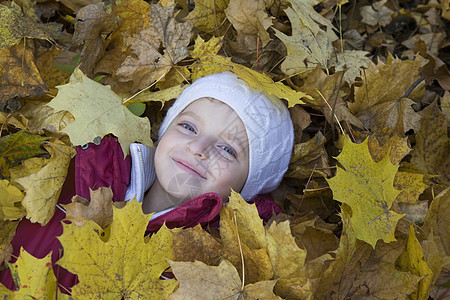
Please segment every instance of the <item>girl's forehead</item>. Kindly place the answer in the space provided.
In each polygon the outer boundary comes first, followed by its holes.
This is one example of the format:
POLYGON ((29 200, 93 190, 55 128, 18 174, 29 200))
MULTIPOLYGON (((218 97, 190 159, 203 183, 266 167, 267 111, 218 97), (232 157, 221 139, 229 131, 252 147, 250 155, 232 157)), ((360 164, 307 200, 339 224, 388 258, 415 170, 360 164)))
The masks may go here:
POLYGON ((196 100, 191 103, 181 112, 179 116, 185 114, 191 114, 201 119, 207 119, 228 118, 232 116, 234 117, 230 120, 234 120, 236 116, 240 122, 240 119, 236 112, 228 105, 225 103, 220 101, 213 98, 201 98, 196 100))

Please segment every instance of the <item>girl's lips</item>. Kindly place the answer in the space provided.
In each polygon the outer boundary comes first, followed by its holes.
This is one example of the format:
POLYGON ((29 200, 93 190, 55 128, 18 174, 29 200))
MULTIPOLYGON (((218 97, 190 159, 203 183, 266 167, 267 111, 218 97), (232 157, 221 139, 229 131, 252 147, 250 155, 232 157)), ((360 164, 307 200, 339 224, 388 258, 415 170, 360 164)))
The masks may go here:
POLYGON ((202 175, 202 173, 196 168, 189 163, 185 161, 173 158, 172 159, 178 167, 187 172, 188 173, 199 176, 204 179, 206 179, 206 177, 202 175))

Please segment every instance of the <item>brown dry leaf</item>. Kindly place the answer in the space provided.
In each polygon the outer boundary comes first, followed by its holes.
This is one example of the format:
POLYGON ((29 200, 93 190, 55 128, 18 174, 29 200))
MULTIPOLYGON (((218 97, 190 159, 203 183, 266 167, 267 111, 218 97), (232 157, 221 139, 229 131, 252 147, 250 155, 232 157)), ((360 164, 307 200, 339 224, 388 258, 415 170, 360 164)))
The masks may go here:
POLYGON ((20 114, 24 116, 29 119, 27 126, 29 131, 33 134, 38 134, 43 135, 46 131, 58 136, 57 134, 60 133, 61 138, 63 134, 59 132, 69 124, 75 120, 72 114, 66 111, 55 111, 54 109, 47 105, 48 101, 27 101, 24 106, 20 110, 20 114))
POLYGON ((307 254, 306 258, 306 262, 316 259, 325 254, 327 254, 337 249, 339 245, 339 240, 332 232, 323 230, 313 227, 309 226, 301 236, 296 238, 297 244, 306 250, 307 254))
POLYGON ((232 24, 237 31, 238 39, 240 35, 247 36, 254 36, 259 38, 262 43, 262 47, 265 47, 271 39, 267 30, 272 24, 272 21, 265 11, 266 6, 264 0, 251 1, 239 0, 231 0, 225 11, 227 18, 232 24))
POLYGON ((419 116, 410 105, 416 103, 412 99, 420 98, 424 91, 424 83, 419 84, 407 98, 403 98, 404 93, 420 78, 420 72, 422 67, 426 64, 426 60, 419 55, 413 60, 409 60, 403 61, 399 59, 394 59, 390 56, 385 64, 380 62, 376 65, 371 62, 362 79, 362 85, 355 87, 355 101, 348 103, 351 112, 357 116, 363 123, 365 127, 374 131, 380 130, 384 128, 388 128, 395 131, 399 136, 403 136, 405 132, 411 129, 417 130, 419 127, 419 116))
MULTIPOLYGON (((117 23, 115 30, 111 34, 110 39, 106 39, 107 47, 105 55, 100 58, 95 68, 96 73, 113 75, 125 59, 128 52, 124 43, 124 41, 128 39, 150 25, 150 19, 151 5, 143 0, 125 0, 114 8, 111 13, 111 18, 114 18, 117 23)), ((108 80, 107 83, 111 85, 113 89, 119 90, 119 87, 116 80, 108 80)))
POLYGON ((418 53, 429 61, 424 67, 422 73, 429 81, 434 79, 438 81, 441 86, 444 90, 450 90, 450 73, 447 64, 438 57, 440 56, 435 55, 429 51, 428 46, 424 41, 420 40, 414 44, 414 53, 418 53))
POLYGON ((300 106, 296 105, 289 110, 292 121, 294 128, 294 143, 300 143, 303 131, 306 128, 311 124, 311 118, 308 112, 300 106))
POLYGON ((13 126, 16 128, 21 129, 25 129, 28 121, 26 118, 21 118, 17 116, 13 115, 3 112, 0 111, 0 123, 3 124, 13 126))
POLYGON ((292 36, 288 36, 277 29, 274 29, 277 37, 286 45, 288 55, 281 66, 282 71, 287 75, 291 75, 307 73, 311 71, 318 65, 326 69, 328 60, 333 52, 332 42, 339 39, 333 31, 334 27, 330 21, 315 11, 313 7, 316 1, 291 1, 292 7, 289 7, 284 10, 288 17, 292 25, 292 36), (321 27, 325 28, 324 31, 321 27))
POLYGON ((55 68, 59 64, 55 61, 55 57, 65 52, 61 49, 56 46, 49 49, 41 47, 37 50, 39 50, 36 61, 36 65, 46 85, 50 88, 50 93, 55 96, 57 92, 55 88, 58 85, 65 83, 69 79, 70 75, 69 73, 55 68))
POLYGON ((409 273, 396 270, 394 263, 404 249, 404 242, 400 241, 387 244, 378 241, 374 252, 369 245, 363 242, 356 240, 350 221, 350 208, 345 204, 341 206, 342 210, 343 230, 340 241, 340 245, 336 252, 336 260, 331 263, 330 267, 326 270, 320 283, 321 289, 318 290, 317 299, 403 299, 416 289, 420 277, 409 273))
POLYGON ((434 180, 445 186, 450 186, 450 140, 448 137, 447 121, 445 116, 438 107, 436 101, 422 111, 422 117, 420 123, 420 129, 416 135, 416 144, 412 153, 411 163, 424 173, 439 175, 441 175, 434 180))
POLYGON ((336 123, 336 117, 340 121, 346 121, 355 126, 363 130, 364 126, 360 120, 351 113, 345 101, 342 98, 348 95, 348 90, 343 85, 343 80, 340 87, 338 86, 344 73, 340 72, 328 76, 321 68, 317 67, 311 72, 308 75, 304 80, 304 84, 299 90, 306 93, 312 97, 312 100, 305 99, 306 103, 314 108, 323 112, 329 124, 331 124, 333 118, 333 123, 336 123), (334 116, 331 115, 332 109, 334 106, 334 116))
POLYGON ((187 21, 181 24, 175 20, 175 5, 167 8, 163 7, 158 4, 153 4, 151 11, 151 18, 150 27, 145 28, 132 37, 128 39, 124 42, 132 48, 133 55, 128 56, 116 72, 116 79, 122 82, 130 82, 134 91, 145 88, 155 81, 160 79, 170 71, 172 67, 188 55, 187 45, 189 44, 192 33, 192 21, 187 21), (161 50, 162 46, 164 50, 161 50), (159 52, 163 51, 163 54, 159 52))
POLYGON ((90 201, 77 195, 72 198, 72 203, 63 206, 66 211, 66 219, 78 226, 84 226, 85 221, 92 220, 100 226, 100 227, 105 228, 110 224, 113 218, 113 193, 110 187, 101 187, 95 191, 90 189, 90 201))
POLYGON ((424 260, 432 272, 432 277, 430 280, 432 284, 429 285, 434 286, 445 264, 450 258, 448 256, 444 259, 445 255, 443 253, 439 253, 439 249, 435 239, 432 231, 427 237, 427 239, 421 242, 421 246, 424 260))
POLYGON ((308 141, 303 143, 295 144, 293 150, 289 168, 285 176, 290 178, 303 179, 309 178, 311 175, 315 177, 321 176, 326 177, 331 175, 329 169, 328 156, 324 146, 326 142, 325 136, 319 131, 316 135, 308 141), (317 168, 322 170, 314 170, 317 168))
POLYGON ((58 2, 60 2, 70 9, 74 12, 76 12, 83 7, 95 2, 101 2, 101 0, 58 0, 58 2))
POLYGON ((83 45, 78 66, 88 77, 93 77, 93 73, 95 65, 100 58, 104 56, 106 44, 102 35, 105 34, 109 34, 113 29, 115 24, 114 19, 106 10, 105 3, 101 2, 87 5, 78 11, 75 20, 75 31, 73 37, 72 43, 74 46, 83 45))
POLYGON ((191 79, 191 73, 188 68, 187 66, 176 66, 170 70, 167 74, 164 79, 164 81, 159 81, 156 85, 157 88, 161 91, 165 89, 169 89, 177 86, 181 86, 188 83, 191 79))
POLYGON ((31 40, 24 40, 24 42, 15 45, 7 49, 0 49, 0 72, 3 76, 0 76, 0 103, 15 97, 19 97, 23 98, 28 97, 33 97, 42 95, 47 91, 47 87, 42 79, 38 69, 35 64, 35 58, 34 54, 35 48, 35 41, 31 40))
POLYGON ((197 260, 209 265, 218 265, 223 252, 221 245, 208 233, 199 225, 192 228, 183 229, 177 232, 172 232, 173 239, 172 246, 172 251, 173 259, 177 261, 190 261, 192 262, 197 260))
POLYGON ((367 57, 370 53, 366 51, 352 50, 345 50, 342 52, 335 52, 333 57, 329 60, 329 67, 335 67, 335 72, 344 71, 343 79, 349 84, 353 84, 356 78, 360 76, 362 68, 367 68, 370 61, 371 60, 367 57))
POLYGON ((250 299, 254 300, 261 299, 282 299, 273 293, 273 290, 276 280, 268 281, 261 281, 256 283, 243 286, 238 273, 234 266, 226 260, 223 260, 219 266, 209 266, 201 262, 170 262, 174 274, 180 284, 178 290, 168 296, 168 299, 231 299, 235 300, 242 299, 250 299))
POLYGON ((260 219, 255 205, 246 203, 239 194, 235 193, 230 197, 230 203, 222 209, 220 213, 220 230, 221 242, 223 246, 223 256, 229 260, 238 270, 242 274, 242 265, 241 252, 244 258, 245 276, 245 283, 252 283, 271 279, 273 275, 272 265, 266 249, 265 237, 265 233, 262 220, 260 219))
POLYGON ((343 278, 343 280, 350 279, 350 283, 343 283, 343 286, 347 284, 350 288, 346 294, 343 294, 343 298, 367 298, 371 297, 381 299, 401 299, 406 297, 416 289, 420 277, 409 273, 399 271, 395 268, 394 263, 405 246, 400 242, 396 242, 388 244, 379 242, 376 247, 375 251, 370 251, 358 249, 357 252, 361 251, 363 255, 360 259, 355 255, 345 268, 350 272, 355 273, 356 277, 352 278, 343 278), (353 270, 349 270, 354 266, 353 270))
POLYGON ((373 3, 372 6, 364 6, 360 8, 362 18, 362 22, 374 26, 378 25, 385 26, 391 22, 394 11, 385 6, 387 0, 383 0, 378 2, 373 3))
POLYGON ((229 0, 217 0, 213 1, 207 0, 196 0, 194 10, 186 18, 193 21, 193 26, 196 28, 208 33, 212 32, 219 29, 218 28, 223 25, 223 24, 226 19, 225 12, 224 12, 228 5, 229 0))
MULTIPOLYGON (((450 92, 448 91, 446 91, 442 97, 441 100, 441 108, 443 113, 446 117, 448 122, 449 119, 450 121, 450 92)), ((0 116, 0 121, 1 119, 1 114, 0 116)))
POLYGON ((350 218, 351 210, 349 206, 344 203, 341 207, 341 216, 343 227, 339 242, 339 246, 335 252, 335 258, 324 272, 323 276, 320 280, 320 284, 321 288, 317 291, 316 297, 319 299, 325 299, 329 298, 334 299, 343 299, 342 293, 349 288, 347 283, 351 281, 342 281, 341 278, 346 278, 350 279, 355 277, 357 269, 352 269, 351 271, 347 268, 350 261, 355 253, 361 253, 358 248, 356 238, 350 224, 350 218))
POLYGON ((439 252, 442 257, 450 256, 450 231, 448 230, 450 227, 450 188, 447 188, 434 198, 430 205, 428 213, 425 219, 423 227, 423 231, 429 234, 433 231, 434 239, 436 242, 439 252))
POLYGON ((150 15, 151 11, 151 5, 146 2, 142 0, 125 0, 115 7, 111 13, 114 16, 119 19, 117 28, 116 28, 111 35, 111 40, 110 44, 115 43, 120 40, 125 36, 130 36, 138 32, 144 28, 149 26, 151 19, 150 15))
POLYGON ((393 204, 396 206, 394 209, 397 213, 401 214, 405 214, 404 219, 414 223, 418 224, 423 222, 428 212, 428 201, 417 201, 413 203, 398 202, 393 204))
POLYGON ((44 226, 52 217, 55 210, 55 206, 64 183, 71 158, 75 155, 75 150, 71 147, 66 145, 56 139, 56 142, 44 144, 44 148, 52 155, 49 161, 42 169, 30 175, 14 180, 18 183, 25 189, 26 197, 22 200, 22 204, 27 211, 27 217, 32 222, 38 222, 44 226))

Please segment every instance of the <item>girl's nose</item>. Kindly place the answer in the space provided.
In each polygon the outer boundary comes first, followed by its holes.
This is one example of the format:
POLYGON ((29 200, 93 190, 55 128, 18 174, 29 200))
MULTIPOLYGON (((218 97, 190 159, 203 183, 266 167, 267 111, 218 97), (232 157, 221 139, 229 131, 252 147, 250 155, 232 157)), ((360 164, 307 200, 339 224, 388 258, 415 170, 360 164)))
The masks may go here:
POLYGON ((200 159, 207 159, 209 156, 210 146, 211 144, 208 137, 198 137, 185 144, 187 145, 186 146, 186 150, 191 153, 195 156, 200 159))

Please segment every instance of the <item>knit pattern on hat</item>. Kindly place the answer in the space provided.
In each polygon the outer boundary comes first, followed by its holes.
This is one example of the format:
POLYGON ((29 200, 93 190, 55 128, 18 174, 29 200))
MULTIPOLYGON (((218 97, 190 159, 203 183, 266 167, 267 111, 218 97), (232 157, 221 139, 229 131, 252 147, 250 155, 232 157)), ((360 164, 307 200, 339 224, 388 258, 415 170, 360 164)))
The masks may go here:
POLYGON ((278 98, 270 98, 265 94, 250 87, 236 75, 230 72, 225 72, 206 76, 197 80, 183 91, 169 110, 159 129, 159 137, 161 138, 169 126, 180 113, 190 104, 199 98, 208 97, 221 101, 231 107, 241 119, 245 127, 249 145, 249 170, 246 182, 240 193, 245 200, 250 201, 255 195, 271 192, 279 185, 288 167, 292 151, 294 135, 292 122, 287 108, 278 98))

